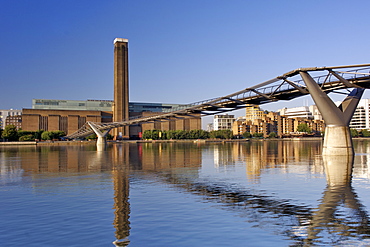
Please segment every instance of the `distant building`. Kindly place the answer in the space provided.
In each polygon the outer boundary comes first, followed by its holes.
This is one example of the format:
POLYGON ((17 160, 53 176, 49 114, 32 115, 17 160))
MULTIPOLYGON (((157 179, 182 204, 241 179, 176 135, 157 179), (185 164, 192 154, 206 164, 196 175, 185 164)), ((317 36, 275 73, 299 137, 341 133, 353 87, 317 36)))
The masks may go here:
MULTIPOLYGON (((32 99, 32 109, 38 109, 61 110, 78 110, 101 111, 112 111, 113 105, 113 100, 62 100, 40 99, 32 99)), ((137 102, 129 102, 129 113, 156 112, 165 112, 173 110, 179 108, 183 107, 187 107, 187 105, 177 104, 150 103, 137 102)))
POLYGON ((313 119, 313 115, 308 106, 300 106, 302 107, 286 108, 286 107, 280 110, 279 111, 280 115, 289 118, 300 118, 313 119))
POLYGON ((252 121, 258 119, 263 119, 266 114, 267 113, 258 106, 256 105, 247 105, 245 113, 246 111, 245 118, 246 120, 250 120, 252 121))
MULTIPOLYGON (((23 129, 35 131, 40 129, 45 130, 63 130, 67 135, 76 131, 88 121, 108 123, 113 121, 113 114, 112 109, 113 101, 107 100, 88 100, 84 101, 76 100, 61 100, 39 99, 32 99, 32 109, 23 109, 23 129)), ((196 116, 192 117, 185 116, 180 119, 172 119, 172 121, 158 121, 136 125, 129 126, 129 134, 130 138, 138 138, 140 132, 151 129, 172 130, 182 130, 201 129, 201 118, 196 116)), ((149 103, 129 102, 129 117, 142 116, 148 116, 160 112, 170 111, 187 105, 175 104, 149 103)))
POLYGON ((259 106, 251 105, 246 108, 246 116, 238 118, 233 124, 233 135, 238 136, 242 136, 246 132, 251 134, 260 133, 264 136, 262 137, 268 137, 273 131, 277 136, 279 132, 281 128, 281 123, 279 114, 275 112, 270 112, 262 110, 259 106))
POLYGON ((209 132, 214 130, 213 125, 213 123, 208 123, 207 125, 207 129, 205 130, 209 131, 209 132))
POLYGON ((14 125, 16 128, 18 130, 22 128, 22 115, 16 115, 14 116, 9 116, 7 117, 5 122, 5 126, 12 125, 14 125))
POLYGON ((281 137, 290 136, 295 133, 299 124, 304 123, 308 125, 312 129, 313 133, 319 133, 325 130, 325 123, 321 120, 314 120, 312 116, 308 111, 308 107, 285 108, 277 112, 270 112, 262 110, 259 106, 248 106, 246 110, 246 114, 245 118, 239 118, 234 122, 233 127, 233 134, 237 136, 241 136, 244 132, 248 132, 252 134, 257 133, 261 134, 265 137, 269 137, 271 133, 275 133, 276 137, 281 137), (285 116, 282 116, 281 113, 286 114, 285 116))
POLYGON ((99 111, 112 111, 113 101, 111 100, 63 100, 43 99, 33 99, 32 102, 32 109, 65 110, 78 110, 99 111))
POLYGON ((22 122, 22 129, 32 131, 42 130, 47 131, 54 131, 59 130, 63 131, 67 134, 70 134, 76 131, 81 127, 88 121, 95 122, 112 122, 112 113, 105 111, 79 110, 65 110, 43 109, 23 109, 22 122))
POLYGON ((214 115, 213 128, 215 130, 232 130, 233 123, 235 120, 235 119, 234 115, 230 115, 227 114, 223 115, 214 115))
POLYGON ((352 128, 359 130, 367 129, 368 131, 370 128, 370 99, 361 99, 350 122, 349 127, 352 128))
POLYGON ((22 110, 12 110, 14 109, 4 110, 0 109, 0 129, 4 129, 5 127, 6 126, 12 124, 16 126, 18 128, 16 129, 22 128, 22 120, 21 116, 22 114, 22 110))
POLYGON ((316 105, 312 105, 310 106, 309 107, 309 111, 312 113, 314 120, 323 120, 323 118, 321 114, 316 105))

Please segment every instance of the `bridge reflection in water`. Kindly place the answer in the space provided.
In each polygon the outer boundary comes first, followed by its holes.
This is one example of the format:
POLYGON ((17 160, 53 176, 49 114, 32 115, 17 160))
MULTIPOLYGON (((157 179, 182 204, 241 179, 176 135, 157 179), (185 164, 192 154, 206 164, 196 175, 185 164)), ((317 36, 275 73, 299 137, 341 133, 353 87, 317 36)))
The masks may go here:
POLYGON ((96 152, 96 146, 29 147, 19 148, 3 148, 2 156, 17 151, 21 161, 20 165, 23 170, 31 174, 66 172, 66 173, 111 171, 114 189, 114 201, 115 219, 113 223, 116 230, 116 246, 125 246, 129 244, 130 229, 129 176, 138 172, 147 179, 153 179, 177 188, 186 193, 197 195, 202 199, 222 205, 223 209, 233 211, 258 227, 264 228, 267 223, 273 231, 288 238, 297 245, 328 244, 328 238, 334 245, 347 241, 362 241, 370 238, 369 216, 365 207, 361 203, 351 185, 354 157, 321 156, 321 142, 309 141, 260 141, 245 143, 205 144, 184 143, 180 144, 170 143, 142 144, 117 144, 110 146, 104 151, 96 152), (202 157, 208 153, 213 153, 215 169, 231 168, 241 161, 245 163, 245 179, 251 183, 263 183, 260 179, 264 172, 275 168, 290 173, 293 166, 304 170, 308 173, 326 175, 327 185, 317 206, 304 205, 288 198, 266 195, 266 191, 258 191, 242 184, 230 184, 226 181, 203 179, 200 173, 206 161, 202 157), (41 151, 35 156, 35 149, 41 151))

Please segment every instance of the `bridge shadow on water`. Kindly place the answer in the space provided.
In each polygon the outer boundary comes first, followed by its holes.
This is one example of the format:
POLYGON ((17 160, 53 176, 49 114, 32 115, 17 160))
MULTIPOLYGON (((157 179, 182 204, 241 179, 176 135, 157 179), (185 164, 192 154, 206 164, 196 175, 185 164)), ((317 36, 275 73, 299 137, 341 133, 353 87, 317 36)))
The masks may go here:
POLYGON ((313 208, 301 205, 296 205, 293 201, 266 195, 262 192, 235 187, 228 184, 192 182, 191 180, 169 173, 161 173, 162 181, 172 184, 186 191, 200 196, 205 200, 209 200, 221 204, 224 209, 234 211, 238 213, 240 217, 244 217, 249 222, 253 222, 255 227, 268 228, 294 241, 294 246, 307 246, 327 244, 333 245, 342 244, 348 240, 348 244, 356 244, 355 239, 368 239, 370 235, 369 215, 351 186, 351 174, 353 162, 353 157, 340 157, 334 156, 330 157, 324 157, 324 163, 327 180, 327 186, 317 207, 313 208), (329 238, 331 242, 327 242, 329 238))

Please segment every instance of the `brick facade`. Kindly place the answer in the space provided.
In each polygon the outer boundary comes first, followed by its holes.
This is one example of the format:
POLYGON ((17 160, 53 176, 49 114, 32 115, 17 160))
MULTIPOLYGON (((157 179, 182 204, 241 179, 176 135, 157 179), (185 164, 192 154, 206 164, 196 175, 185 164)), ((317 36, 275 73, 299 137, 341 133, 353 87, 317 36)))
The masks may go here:
POLYGON ((35 131, 39 130, 50 131, 60 130, 65 132, 67 135, 72 133, 76 131, 84 124, 88 121, 99 122, 112 122, 112 112, 94 111, 72 110, 52 110, 30 109, 23 109, 22 120, 22 129, 24 130, 35 131))

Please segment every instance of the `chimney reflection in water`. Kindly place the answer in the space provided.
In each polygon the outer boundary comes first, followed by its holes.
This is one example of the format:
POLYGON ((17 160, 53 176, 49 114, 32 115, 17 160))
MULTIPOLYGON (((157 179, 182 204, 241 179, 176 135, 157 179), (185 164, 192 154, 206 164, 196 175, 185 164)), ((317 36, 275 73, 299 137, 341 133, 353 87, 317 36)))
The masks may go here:
POLYGON ((112 175, 114 187, 114 200, 115 218, 113 224, 116 229, 115 235, 117 240, 112 243, 116 246, 126 246, 130 243, 129 238, 130 228, 129 213, 130 215, 129 194, 129 180, 128 176, 129 170, 129 145, 114 145, 113 148, 112 153, 115 166, 112 171, 112 175))

